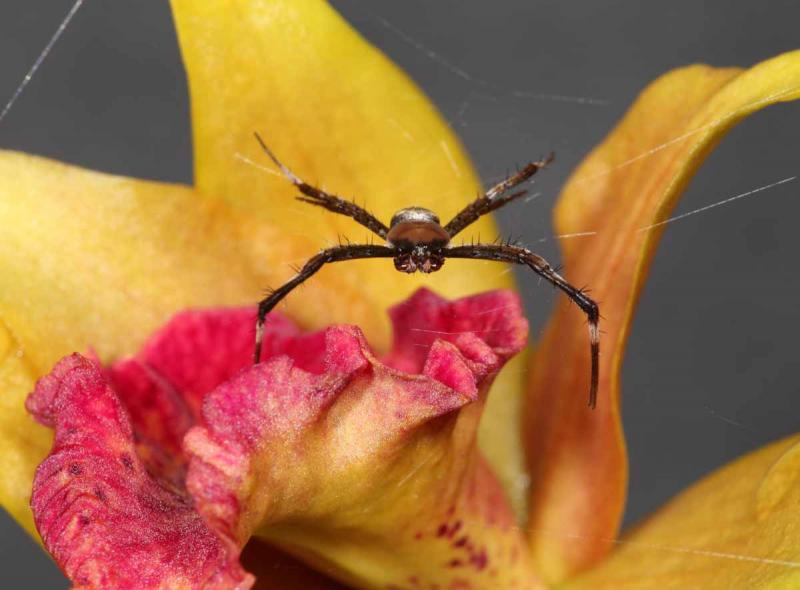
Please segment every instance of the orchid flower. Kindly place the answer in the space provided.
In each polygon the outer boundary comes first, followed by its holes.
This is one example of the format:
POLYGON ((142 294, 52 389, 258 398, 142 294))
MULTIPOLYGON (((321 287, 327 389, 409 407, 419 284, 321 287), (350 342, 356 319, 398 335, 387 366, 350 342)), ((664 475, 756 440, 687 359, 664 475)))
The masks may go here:
MULTIPOLYGON (((369 207, 383 219, 413 199, 447 217, 478 193, 480 185, 459 143, 417 87, 321 0, 171 1, 190 84, 197 181, 190 187, 116 177, 16 152, 0 152, 0 265, 0 441, 0 503, 49 552, 76 587, 85 588, 567 588, 788 588, 800 584, 800 456, 797 436, 772 444, 712 474, 674 499, 615 546, 625 500, 626 456, 619 411, 619 375, 628 328, 663 226, 640 231, 667 218, 693 173, 730 128, 760 107, 800 98, 800 52, 786 53, 744 71, 696 65, 668 72, 645 89, 618 125, 574 172, 554 211, 558 233, 597 231, 592 240, 565 243, 563 257, 570 281, 591 286, 604 316, 599 400, 595 412, 585 406, 590 361, 582 315, 560 301, 535 352, 524 354, 528 327, 509 276, 460 260, 430 278, 404 276, 384 261, 353 262, 319 274, 269 318, 262 363, 251 365, 255 304, 264 286, 281 284, 319 245, 351 226, 349 220, 314 210, 298 211, 291 186, 275 171, 245 163, 263 161, 251 133, 264 132, 275 152, 304 178, 318 179, 341 194, 369 196, 369 207), (753 556, 720 567, 713 555, 723 552, 753 556)), ((492 235, 492 221, 484 218, 475 230, 492 235)))

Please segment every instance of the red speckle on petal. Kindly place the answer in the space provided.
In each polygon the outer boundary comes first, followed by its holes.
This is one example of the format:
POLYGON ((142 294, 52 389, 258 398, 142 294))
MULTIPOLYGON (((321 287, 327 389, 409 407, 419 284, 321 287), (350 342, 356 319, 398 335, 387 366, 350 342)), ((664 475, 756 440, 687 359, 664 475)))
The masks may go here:
POLYGON ((464 536, 454 541, 453 546, 457 548, 461 548, 468 544, 468 536, 464 536))
POLYGON ((488 556, 485 548, 481 548, 480 551, 470 556, 470 562, 478 571, 482 571, 487 567, 488 561, 488 556))

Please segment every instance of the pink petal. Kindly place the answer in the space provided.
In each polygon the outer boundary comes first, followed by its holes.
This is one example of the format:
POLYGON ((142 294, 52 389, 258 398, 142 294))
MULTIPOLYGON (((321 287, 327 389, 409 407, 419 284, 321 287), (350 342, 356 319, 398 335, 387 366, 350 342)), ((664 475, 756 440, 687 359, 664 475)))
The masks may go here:
POLYGON ((308 364, 307 354, 274 357, 233 377, 205 398, 204 425, 191 429, 185 439, 185 451, 191 456, 187 485, 206 521, 239 544, 257 533, 310 563, 325 564, 340 579, 356 586, 381 587, 460 583, 467 580, 476 587, 504 587, 514 583, 537 588, 525 546, 503 492, 475 446, 475 431, 488 385, 505 360, 524 346, 528 328, 515 295, 501 291, 450 303, 424 290, 391 311, 396 330, 395 345, 385 364, 374 357, 358 327, 332 327, 320 333, 297 337, 308 345, 295 347, 296 352, 313 350, 317 363, 308 364))
POLYGON ((60 361, 49 375, 40 380, 28 401, 28 408, 40 421, 55 427, 55 442, 51 454, 37 469, 31 502, 36 524, 45 545, 68 576, 79 586, 93 588, 249 588, 255 580, 240 567, 238 547, 219 537, 204 524, 185 493, 150 475, 137 455, 128 414, 96 364, 77 353, 60 361))
MULTIPOLYGON (((61 361, 28 398, 28 407, 40 420, 56 428, 54 452, 39 468, 32 500, 36 521, 48 549, 75 583, 89 587, 248 587, 255 579, 238 564, 240 550, 254 533, 347 583, 374 586, 462 583, 468 579, 479 585, 522 583, 536 587, 525 547, 501 488, 475 447, 475 430, 489 384, 507 359, 524 346, 528 328, 515 295, 499 291, 450 303, 425 290, 392 310, 396 344, 384 363, 375 358, 358 327, 336 326, 314 333, 303 333, 280 316, 270 317, 263 363, 252 367, 253 309, 216 310, 180 313, 134 357, 118 362, 106 371, 78 354, 61 361), (355 560, 337 554, 345 546, 355 560)), ((292 565, 278 552, 268 553, 276 564, 292 565)))

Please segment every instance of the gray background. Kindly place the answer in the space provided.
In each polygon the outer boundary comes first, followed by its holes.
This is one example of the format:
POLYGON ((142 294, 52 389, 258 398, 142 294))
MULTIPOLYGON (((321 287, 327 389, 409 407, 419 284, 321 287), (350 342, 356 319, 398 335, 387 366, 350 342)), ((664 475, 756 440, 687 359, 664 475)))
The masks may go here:
MULTIPOLYGON (((559 159, 537 182, 542 198, 499 213, 503 230, 520 236, 553 261, 559 258, 554 241, 536 242, 551 235, 550 212, 557 193, 573 166, 606 134, 644 84, 668 69, 693 62, 746 66, 798 46, 799 3, 791 0, 749 1, 519 0, 504 2, 335 0, 335 4, 360 31, 410 73, 428 93, 462 137, 485 181, 494 180, 514 165, 554 149, 559 159)), ((631 457, 630 500, 626 522, 635 521, 700 476, 744 452, 798 430, 798 386, 797 335, 800 324, 800 279, 795 258, 800 249, 800 180, 671 224, 665 233, 635 319, 623 372, 624 421, 631 457)), ((164 1, 102 2, 88 0, 0 129, 0 147, 24 150, 111 172, 152 179, 187 182, 192 178, 187 90, 168 7, 164 1)), ((692 181, 678 214, 800 173, 800 103, 772 107, 735 128, 692 181)), ((72 0, 4 0, 0 5, 0 104, 8 99, 71 5, 72 0)), ((0 518, 0 568, 8 587, 67 587, 57 570, 4 513, 0 518)), ((554 293, 523 272, 517 276, 537 333, 554 300, 554 293)))

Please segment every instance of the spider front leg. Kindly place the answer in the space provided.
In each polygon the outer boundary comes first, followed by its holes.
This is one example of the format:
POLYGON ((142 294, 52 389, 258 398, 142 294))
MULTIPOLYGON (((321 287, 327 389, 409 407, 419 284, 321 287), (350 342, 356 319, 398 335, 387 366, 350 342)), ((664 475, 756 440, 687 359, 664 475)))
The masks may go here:
POLYGON ((550 264, 540 256, 522 247, 511 245, 500 245, 478 244, 474 245, 446 248, 445 257, 492 260, 527 265, 539 275, 561 290, 586 313, 588 320, 590 343, 591 369, 589 400, 589 406, 594 409, 596 404, 599 376, 599 306, 581 290, 572 286, 552 268, 550 264))
POLYGON ((323 250, 309 260, 295 276, 286 283, 273 291, 259 303, 256 327, 256 334, 254 354, 254 364, 260 361, 263 337, 264 324, 268 313, 285 297, 296 287, 312 276, 327 263, 356 259, 393 257, 398 253, 393 249, 386 246, 368 244, 364 245, 355 244, 335 247, 323 250))
POLYGON ((322 207, 335 213, 350 217, 385 240, 389 228, 373 215, 355 203, 325 192, 305 182, 296 175, 276 157, 259 135, 255 133, 255 137, 263 150, 276 166, 278 166, 285 177, 296 186, 303 196, 295 198, 303 202, 322 207))
POLYGON ((519 191, 510 195, 500 196, 504 193, 529 179, 540 169, 552 162, 555 154, 551 153, 547 158, 527 164, 522 170, 498 183, 488 190, 456 215, 444 228, 451 238, 483 216, 526 194, 528 191, 519 191))

